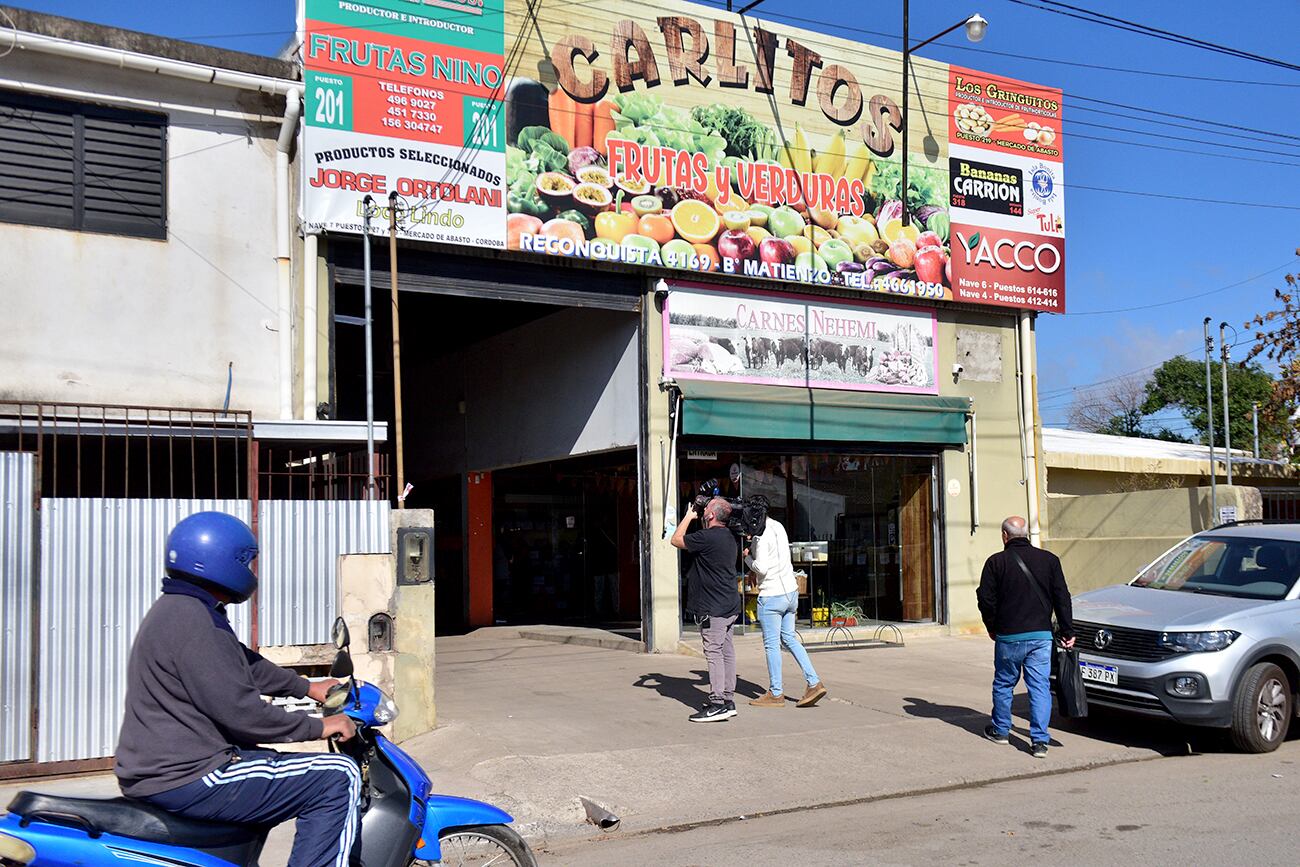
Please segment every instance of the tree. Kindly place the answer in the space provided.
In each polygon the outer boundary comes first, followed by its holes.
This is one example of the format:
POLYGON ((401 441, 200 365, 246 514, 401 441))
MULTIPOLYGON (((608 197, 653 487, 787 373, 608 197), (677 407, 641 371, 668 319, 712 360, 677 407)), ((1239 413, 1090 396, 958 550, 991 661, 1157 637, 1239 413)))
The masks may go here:
POLYGON ((1186 441, 1167 428, 1151 429, 1142 407, 1147 395, 1145 379, 1135 376, 1127 376, 1079 394, 1074 400, 1069 413, 1070 426, 1080 430, 1119 436, 1154 438, 1177 441, 1186 441))
MULTIPOLYGON (((1274 289, 1275 299, 1280 305, 1280 309, 1257 315, 1244 326, 1257 329, 1254 335, 1256 342, 1248 354, 1248 361, 1262 356, 1278 364, 1280 371, 1267 407, 1261 407, 1261 425, 1266 417, 1270 427, 1283 431, 1283 442, 1293 442, 1297 427, 1291 412, 1300 401, 1300 299, 1296 291, 1300 286, 1300 274, 1292 273, 1285 276, 1286 290, 1274 289)), ((1300 247, 1294 252, 1300 257, 1300 247)))
MULTIPOLYGON (((1285 423, 1278 421, 1277 413, 1265 414, 1264 407, 1271 407, 1274 399, 1274 378, 1257 363, 1247 362, 1228 365, 1229 412, 1232 448, 1248 450, 1252 449, 1252 404, 1259 403, 1261 407, 1260 426, 1261 450, 1266 451, 1285 441, 1285 423)), ((1170 408, 1180 410, 1197 433, 1199 442, 1209 443, 1204 363, 1179 356, 1164 363, 1155 370, 1147 386, 1142 411, 1149 415, 1170 408)), ((1211 364, 1212 393, 1214 402, 1214 446, 1221 447, 1224 442, 1222 419, 1223 398, 1221 364, 1216 361, 1211 364)))

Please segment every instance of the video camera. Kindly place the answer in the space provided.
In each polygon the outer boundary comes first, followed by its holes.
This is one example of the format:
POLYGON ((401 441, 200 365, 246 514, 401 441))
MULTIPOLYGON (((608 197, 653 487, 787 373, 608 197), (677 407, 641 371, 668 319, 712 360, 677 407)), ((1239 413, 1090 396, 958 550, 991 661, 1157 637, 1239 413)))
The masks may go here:
POLYGON ((743 540, 762 535, 765 530, 769 504, 767 498, 761 495, 740 499, 721 496, 719 482, 715 479, 709 479, 700 485, 693 501, 694 510, 701 518, 710 500, 720 498, 726 501, 732 508, 727 524, 727 528, 743 540))

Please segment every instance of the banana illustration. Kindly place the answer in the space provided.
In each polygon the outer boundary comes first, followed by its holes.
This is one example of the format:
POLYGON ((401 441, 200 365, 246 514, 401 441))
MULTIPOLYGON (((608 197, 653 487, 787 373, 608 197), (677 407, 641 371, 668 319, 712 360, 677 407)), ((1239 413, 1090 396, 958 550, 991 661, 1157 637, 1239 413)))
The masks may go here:
POLYGON ((872 166, 869 151, 864 142, 858 142, 854 147, 851 155, 846 162, 843 175, 846 179, 853 180, 858 179, 869 180, 868 171, 872 166))
POLYGON ((833 136, 827 149, 817 155, 814 165, 814 170, 819 173, 825 173, 837 178, 843 176, 846 164, 845 155, 845 132, 842 128, 837 134, 833 136))
POLYGON ((792 167, 801 174, 812 172, 812 158, 808 142, 800 124, 796 123, 795 128, 795 134, 791 150, 792 167))

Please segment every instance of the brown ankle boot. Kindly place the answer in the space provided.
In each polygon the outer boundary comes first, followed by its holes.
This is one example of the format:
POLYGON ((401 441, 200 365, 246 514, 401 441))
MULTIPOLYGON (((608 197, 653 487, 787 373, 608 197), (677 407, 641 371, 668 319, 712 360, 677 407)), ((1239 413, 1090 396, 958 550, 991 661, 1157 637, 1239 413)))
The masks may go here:
POLYGON ((772 708, 783 707, 785 702, 783 696, 774 695, 769 691, 765 691, 763 695, 758 698, 751 700, 749 704, 756 707, 768 707, 772 708))
POLYGON ((809 686, 803 697, 797 701, 796 706, 801 708, 814 706, 820 700, 826 696, 827 692, 824 683, 819 681, 817 684, 809 686))

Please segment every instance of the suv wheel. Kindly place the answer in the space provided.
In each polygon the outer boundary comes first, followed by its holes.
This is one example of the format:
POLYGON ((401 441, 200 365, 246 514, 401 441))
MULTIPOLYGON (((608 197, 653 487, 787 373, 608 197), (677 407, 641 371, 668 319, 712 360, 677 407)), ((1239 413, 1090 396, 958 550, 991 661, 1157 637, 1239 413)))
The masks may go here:
POLYGON ((1292 693, 1288 678, 1278 666, 1271 663, 1258 663, 1247 670, 1239 684, 1234 702, 1230 737, 1237 748, 1249 753, 1262 753, 1274 751, 1286 737, 1292 714, 1292 693))

